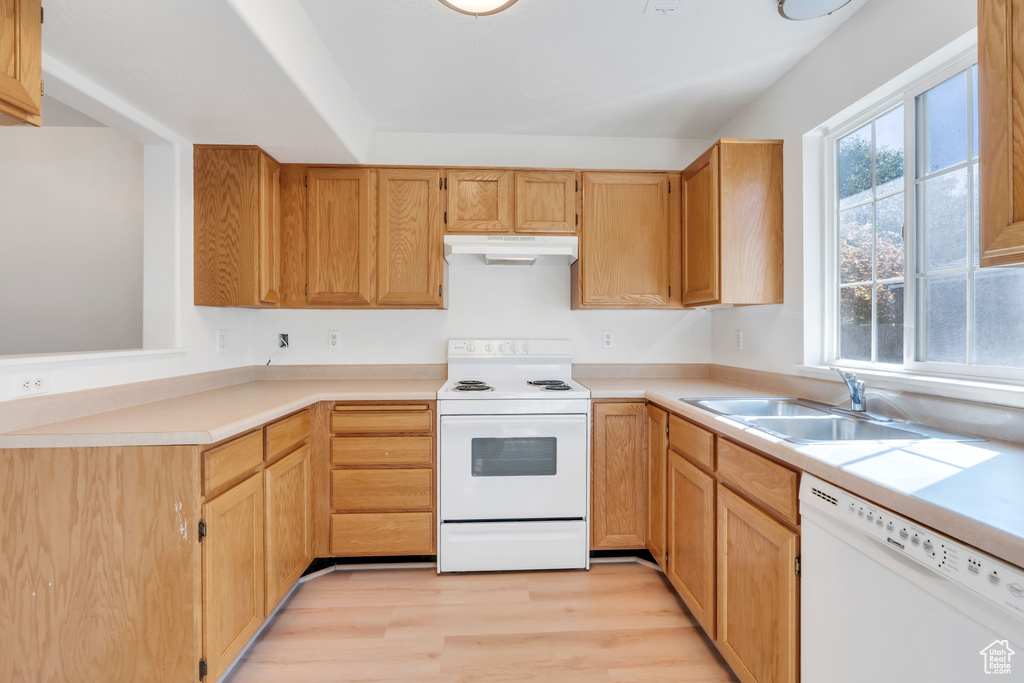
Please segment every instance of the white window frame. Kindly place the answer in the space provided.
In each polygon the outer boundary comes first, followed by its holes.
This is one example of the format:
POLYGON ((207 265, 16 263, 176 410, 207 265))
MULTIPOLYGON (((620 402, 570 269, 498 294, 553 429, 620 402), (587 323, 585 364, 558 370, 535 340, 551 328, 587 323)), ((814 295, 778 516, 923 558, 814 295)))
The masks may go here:
MULTIPOLYGON (((980 380, 1014 384, 1024 381, 1024 368, 1015 368, 917 361, 918 336, 917 285, 917 184, 916 171, 918 132, 916 128, 916 98, 926 91, 965 70, 969 70, 977 61, 977 49, 951 60, 902 91, 884 99, 823 135, 824 178, 823 273, 828 295, 823 298, 822 358, 825 364, 858 370, 905 376, 980 380), (839 260, 837 215, 838 211, 837 160, 836 144, 838 140, 902 104, 904 108, 904 194, 905 200, 904 229, 904 357, 902 365, 843 359, 838 358, 839 334, 839 260)), ((968 359, 971 352, 970 337, 972 320, 968 320, 968 359)), ((969 195, 968 217, 973 213, 973 197, 969 195)), ((970 132, 972 110, 968 106, 968 128, 970 132)), ((969 168, 973 157, 963 164, 969 168)), ((969 285, 968 298, 974 291, 969 285)))

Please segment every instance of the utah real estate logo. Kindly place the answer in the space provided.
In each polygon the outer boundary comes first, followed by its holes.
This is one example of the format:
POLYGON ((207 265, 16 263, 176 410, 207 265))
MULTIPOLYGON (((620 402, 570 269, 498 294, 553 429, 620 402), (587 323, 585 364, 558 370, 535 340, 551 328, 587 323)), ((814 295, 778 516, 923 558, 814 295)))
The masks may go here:
POLYGON ((1007 675, 1011 673, 1011 659, 1015 652, 1011 649, 1007 640, 996 640, 980 651, 984 661, 984 674, 1007 675))

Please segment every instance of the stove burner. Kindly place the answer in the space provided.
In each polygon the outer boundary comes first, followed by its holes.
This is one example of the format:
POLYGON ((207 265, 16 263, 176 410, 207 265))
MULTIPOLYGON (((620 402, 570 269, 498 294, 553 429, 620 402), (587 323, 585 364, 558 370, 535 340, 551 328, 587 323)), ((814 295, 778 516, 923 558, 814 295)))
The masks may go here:
POLYGON ((478 380, 461 380, 456 383, 459 385, 485 385, 485 382, 478 380))
POLYGON ((480 382, 481 383, 465 384, 461 383, 451 388, 454 391, 470 392, 481 391, 493 391, 493 388, 480 382))
POLYGON ((542 390, 549 391, 567 391, 572 390, 572 387, 566 384, 555 384, 553 385, 546 385, 542 386, 542 390))
POLYGON ((549 386, 554 386, 565 385, 565 382, 561 380, 537 380, 533 381, 528 381, 529 386, 530 385, 546 387, 549 386))

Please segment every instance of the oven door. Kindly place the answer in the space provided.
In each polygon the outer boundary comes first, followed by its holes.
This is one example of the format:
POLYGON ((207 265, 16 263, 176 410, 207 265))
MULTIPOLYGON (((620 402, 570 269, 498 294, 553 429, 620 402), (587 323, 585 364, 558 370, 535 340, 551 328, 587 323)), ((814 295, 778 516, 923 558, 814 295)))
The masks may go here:
POLYGON ((587 511, 587 415, 583 414, 556 415, 442 416, 440 421, 439 467, 440 485, 440 517, 442 522, 484 520, 584 519, 587 511))

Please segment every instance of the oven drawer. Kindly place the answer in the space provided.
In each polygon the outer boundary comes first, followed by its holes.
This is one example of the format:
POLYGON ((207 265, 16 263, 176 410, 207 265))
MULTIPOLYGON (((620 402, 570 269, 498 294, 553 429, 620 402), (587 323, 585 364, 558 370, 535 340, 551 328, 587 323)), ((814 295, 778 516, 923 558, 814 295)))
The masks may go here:
POLYGON ((434 528, 433 515, 428 512, 417 513, 383 513, 331 514, 330 554, 337 556, 377 556, 434 555, 434 528))
POLYGON ((442 524, 440 530, 438 557, 439 572, 589 568, 589 541, 586 522, 582 521, 565 522, 509 522, 442 524))
POLYGON ((331 470, 331 508, 338 510, 359 511, 368 510, 416 510, 431 511, 434 489, 432 471, 428 469, 390 469, 386 470, 331 470))
POLYGON ((433 438, 428 436, 399 437, 381 436, 367 437, 335 437, 331 439, 331 463, 337 466, 362 466, 409 465, 430 466, 433 462, 433 438))

